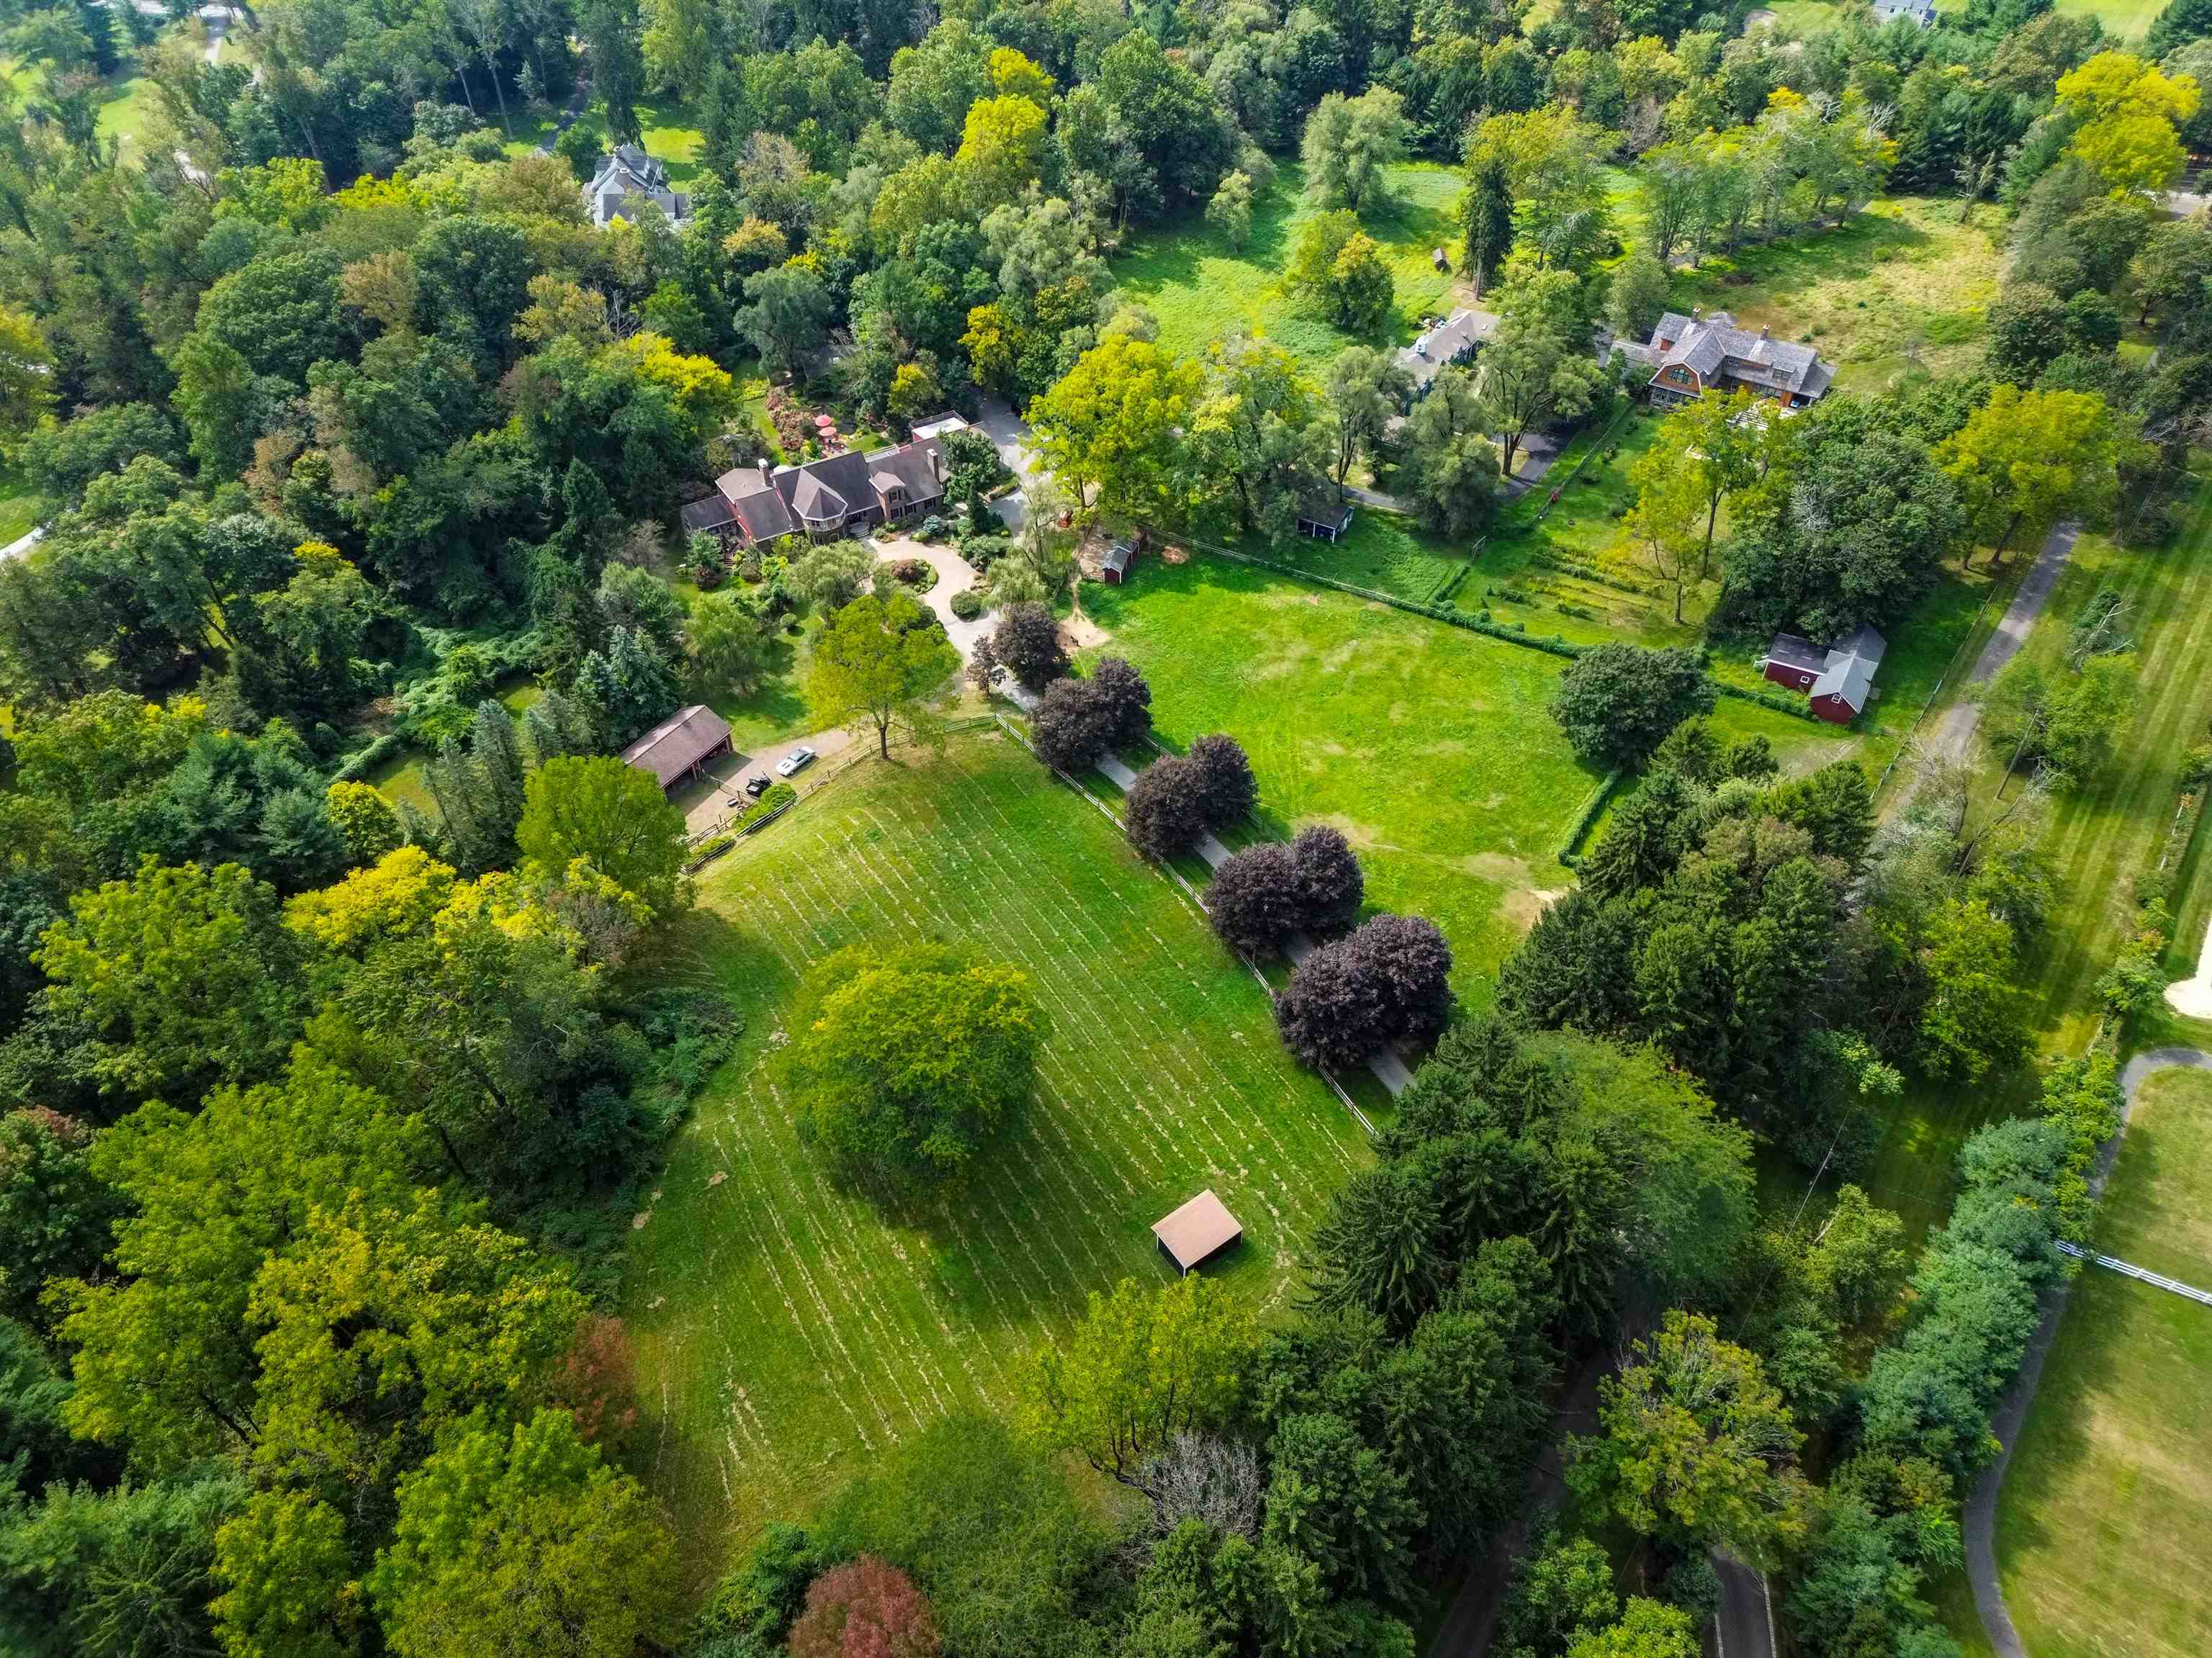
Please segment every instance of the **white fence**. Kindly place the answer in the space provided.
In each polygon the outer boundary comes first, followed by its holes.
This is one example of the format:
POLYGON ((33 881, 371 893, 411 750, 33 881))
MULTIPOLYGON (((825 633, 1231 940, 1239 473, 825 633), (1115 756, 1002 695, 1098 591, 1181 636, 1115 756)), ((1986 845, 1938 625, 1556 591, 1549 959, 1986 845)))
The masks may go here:
POLYGON ((2062 1253, 2072 1257, 2088 1260, 2100 1266, 2127 1276, 2205 1305, 2212 1307, 2212 1293, 2203 1291, 2118 1259, 2086 1251, 2073 1243, 2061 1240, 2056 1246, 2062 1253))

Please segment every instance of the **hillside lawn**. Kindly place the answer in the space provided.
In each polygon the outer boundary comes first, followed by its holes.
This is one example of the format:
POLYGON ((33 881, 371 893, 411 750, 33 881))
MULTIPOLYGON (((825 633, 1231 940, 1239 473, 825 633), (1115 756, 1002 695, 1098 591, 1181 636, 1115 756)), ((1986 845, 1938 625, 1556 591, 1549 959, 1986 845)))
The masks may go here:
MULTIPOLYGON (((1322 210, 1304 197, 1302 165, 1291 160, 1279 163, 1267 188, 1255 197, 1251 234, 1243 250, 1233 249, 1195 213, 1136 235, 1110 265, 1117 291, 1147 306, 1158 321, 1162 345, 1193 355, 1214 342, 1242 333, 1261 335, 1291 355, 1310 374, 1320 379, 1345 346, 1359 342, 1328 324, 1306 298, 1285 291, 1282 279, 1303 227, 1322 210)), ((1456 203, 1464 185, 1458 169, 1431 162, 1407 162, 1387 169, 1390 198, 1362 214, 1362 226, 1380 245, 1395 281, 1395 319, 1370 343, 1394 346, 1411 342, 1421 314, 1446 312, 1455 304, 1455 277, 1435 270, 1429 256, 1440 245, 1457 266, 1456 203)))
MULTIPOLYGON (((1125 655, 1147 676, 1159 735, 1178 748, 1206 732, 1226 731, 1246 746, 1260 784, 1261 830, 1279 839, 1317 821, 1340 828, 1363 859, 1370 909, 1425 914, 1443 928, 1455 951, 1454 987, 1463 1003, 1479 1007, 1491 1001, 1497 971, 1550 899, 1572 883, 1556 854, 1601 774, 1572 755, 1547 708, 1565 659, 1249 567, 1199 556, 1180 567, 1147 557, 1122 587, 1085 587, 1085 610, 1109 635, 1093 654, 1125 655)), ((1730 738, 1763 731, 1790 770, 1806 770, 1851 750, 1848 733, 1724 698, 1715 721, 1730 738)))
MULTIPOLYGON (((2003 1485, 1998 1518, 1998 1561, 2008 1606, 2028 1649, 2040 1658, 2195 1658, 2212 1626, 2212 1584, 2203 1570, 2212 1531, 2212 1309, 2107 1271, 2083 1268, 2003 1485)), ((2168 1071, 2144 1084, 2096 1222, 2100 1251, 2203 1287, 2212 1281, 2212 1075, 2168 1071)))
MULTIPOLYGON (((2083 534, 2026 649, 2034 655, 2062 656, 2075 615, 2107 582, 2127 596, 2140 665, 2135 717, 2106 768, 2080 791, 2051 799, 2043 841, 2057 890, 2044 944, 2024 961, 2017 983, 2031 1002, 2029 1022, 2039 1054, 2075 1054, 2086 1048, 2103 1012, 2094 987, 2135 924, 2132 881, 2155 857, 2174 811, 2185 753, 2206 740, 2212 705, 2212 482, 2201 482, 2182 530, 2166 549, 2125 550, 2102 536, 2083 534)), ((1948 1213, 1955 1180, 1955 1155, 1966 1136, 1987 1121, 2031 1108, 2039 1084, 2032 1067, 1972 1087, 1911 1084, 1890 1122, 1865 1187, 1918 1230, 1948 1213)), ((1984 801, 1997 788, 2002 762, 1978 736, 1978 794, 1984 801)))
MULTIPOLYGON (((702 172, 697 156, 705 139, 687 104, 678 99, 641 98, 636 106, 643 149, 665 163, 672 186, 682 190, 702 172)), ((528 155, 551 143, 558 131, 559 106, 542 104, 526 106, 510 90, 508 109, 514 130, 505 146, 507 155, 528 155)), ((603 155, 608 149, 604 105, 594 101, 581 112, 574 124, 595 138, 603 155)), ((479 112, 487 127, 500 131, 497 106, 488 104, 479 112)))
POLYGON ((1121 1278, 1167 1281, 1148 1229, 1171 1208, 1210 1186, 1245 1226, 1244 1244, 1207 1273, 1264 1317, 1294 1304, 1305 1268, 1295 1251, 1337 1186, 1368 1156, 1364 1134, 1327 1088, 1283 1053, 1261 986, 1210 936, 1194 907, 1128 848, 1113 824, 994 732, 953 738, 941 757, 909 750, 857 763, 702 875, 699 907, 653 955, 656 981, 712 986, 733 999, 746 1024, 741 1050, 709 1083, 634 1232, 626 1262, 625 1313, 637 1349, 643 1417, 634 1439, 635 1465, 675 1514, 690 1577, 703 1587, 736 1542, 775 1518, 799 1517, 887 1446, 951 1409, 1012 1401, 1020 1359, 1121 1278), (1052 1024, 1029 1123, 984 1159, 968 1190, 897 1218, 834 1187, 798 1134, 769 1057, 787 1038, 782 1013, 807 965, 844 944, 963 939, 1029 972, 1052 1024))

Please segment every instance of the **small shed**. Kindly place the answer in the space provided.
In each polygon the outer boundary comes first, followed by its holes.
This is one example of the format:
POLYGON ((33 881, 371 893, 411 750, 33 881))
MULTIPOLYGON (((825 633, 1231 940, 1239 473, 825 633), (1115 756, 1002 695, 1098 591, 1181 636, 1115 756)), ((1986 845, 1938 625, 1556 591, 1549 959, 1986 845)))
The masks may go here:
POLYGON ((1100 556, 1101 580, 1107 585, 1121 585, 1134 560, 1134 547, 1127 541, 1115 541, 1100 556))
POLYGON ((653 774, 665 791, 686 776, 695 775, 709 759, 732 750, 732 728, 726 721, 705 705, 693 705, 682 708, 624 749, 620 756, 625 764, 653 774))
POLYGON ((1352 501, 1340 498, 1333 502, 1316 502, 1302 510, 1297 524, 1298 532, 1309 537, 1335 543, 1348 531, 1355 513, 1352 501))
POLYGON ((1158 1248, 1184 1276, 1239 1242, 1243 1228, 1209 1187, 1169 1214, 1152 1228, 1158 1248))

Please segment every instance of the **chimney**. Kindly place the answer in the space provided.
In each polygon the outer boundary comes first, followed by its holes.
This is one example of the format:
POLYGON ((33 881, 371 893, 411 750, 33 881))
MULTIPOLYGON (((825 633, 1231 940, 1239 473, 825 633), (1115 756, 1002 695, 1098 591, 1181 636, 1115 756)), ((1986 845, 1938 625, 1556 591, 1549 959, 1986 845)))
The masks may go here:
POLYGON ((945 471, 941 452, 941 444, 932 441, 927 452, 930 468, 933 477, 940 486, 945 483, 945 471))
POLYGON ((771 487, 771 477, 769 465, 764 456, 757 461, 757 468, 763 489, 771 487))
POLYGON ((1691 313, 1691 320, 1694 322, 1702 319, 1703 312, 1701 304, 1694 306, 1691 313))
POLYGON ((1761 343, 1768 341, 1770 337, 1770 327, 1762 325, 1758 337, 1761 343))

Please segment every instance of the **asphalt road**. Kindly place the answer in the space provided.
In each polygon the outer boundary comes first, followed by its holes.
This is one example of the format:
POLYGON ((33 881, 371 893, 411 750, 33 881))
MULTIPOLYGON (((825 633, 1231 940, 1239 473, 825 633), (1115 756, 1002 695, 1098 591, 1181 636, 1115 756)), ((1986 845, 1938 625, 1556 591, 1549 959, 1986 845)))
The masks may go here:
POLYGON ((1717 1658, 1773 1658, 1774 1644, 1769 1592, 1762 1572, 1717 1549, 1711 1557, 1720 1583, 1720 1597, 1714 1626, 1717 1658))

